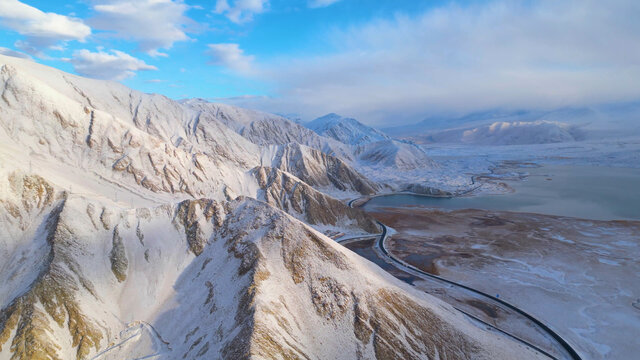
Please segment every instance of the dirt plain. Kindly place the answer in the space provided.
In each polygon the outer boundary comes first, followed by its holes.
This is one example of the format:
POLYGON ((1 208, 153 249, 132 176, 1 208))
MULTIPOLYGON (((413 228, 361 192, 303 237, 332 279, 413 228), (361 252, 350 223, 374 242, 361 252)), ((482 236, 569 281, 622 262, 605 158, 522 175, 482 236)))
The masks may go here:
POLYGON ((627 359, 640 351, 637 336, 640 332, 640 310, 633 306, 640 297, 640 221, 598 221, 537 214, 472 209, 447 211, 417 207, 367 207, 367 211, 397 232, 387 241, 387 249, 396 256, 423 270, 498 296, 524 309, 550 325, 568 339, 587 358, 627 359))

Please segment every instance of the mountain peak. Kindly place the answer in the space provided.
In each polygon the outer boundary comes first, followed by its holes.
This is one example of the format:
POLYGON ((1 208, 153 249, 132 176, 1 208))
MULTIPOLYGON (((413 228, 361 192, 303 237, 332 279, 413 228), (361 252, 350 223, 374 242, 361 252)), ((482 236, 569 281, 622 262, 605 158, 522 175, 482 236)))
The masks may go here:
POLYGON ((361 145, 378 141, 389 139, 389 137, 383 133, 352 118, 346 118, 334 113, 331 113, 314 120, 305 125, 320 135, 332 138, 343 143, 350 145, 361 145))

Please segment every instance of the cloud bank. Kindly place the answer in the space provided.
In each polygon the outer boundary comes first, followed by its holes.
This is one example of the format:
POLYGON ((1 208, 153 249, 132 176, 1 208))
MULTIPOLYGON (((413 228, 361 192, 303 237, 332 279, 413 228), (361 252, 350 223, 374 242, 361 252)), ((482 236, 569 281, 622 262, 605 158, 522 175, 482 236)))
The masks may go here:
POLYGON ((0 54, 2 55, 32 60, 32 57, 27 54, 17 51, 3 47, 0 47, 0 54))
POLYGON ((310 0, 308 4, 310 6, 308 7, 315 8, 326 7, 338 2, 342 0, 310 0))
POLYGON ((93 7, 97 15, 88 21, 96 29, 108 31, 110 36, 137 42, 140 50, 152 56, 167 56, 159 49, 170 49, 175 42, 189 40, 186 30, 187 25, 192 21, 184 14, 190 7, 181 0, 138 0, 134 1, 122 0, 95 0, 93 7))
POLYGON ((206 54, 210 56, 210 65, 222 66, 233 70, 240 73, 248 74, 252 69, 253 56, 244 55, 244 51, 240 48, 238 44, 232 43, 223 43, 219 44, 209 44, 206 54))
POLYGON ((83 23, 82 20, 50 12, 45 12, 16 0, 0 0, 0 24, 5 27, 25 36, 25 39, 19 41, 14 44, 17 48, 30 54, 43 57, 43 50, 59 47, 61 42, 73 40, 84 42, 87 37, 91 34, 91 28, 83 23))
POLYGON ((501 1, 463 6, 453 4, 438 8, 417 16, 397 15, 393 20, 376 20, 364 25, 337 31, 331 36, 336 51, 331 55, 279 59, 260 65, 262 78, 279 86, 277 99, 244 102, 240 104, 272 111, 296 112, 311 117, 332 111, 359 117, 372 124, 414 121, 433 113, 458 113, 491 108, 543 108, 630 100, 640 98, 640 24, 640 2, 624 1, 570 0, 564 1, 543 0, 539 1, 501 1))
POLYGON ((72 58, 65 60, 74 66, 74 69, 78 74, 94 78, 109 80, 123 80, 134 76, 137 71, 154 70, 158 69, 154 66, 148 65, 143 61, 123 52, 117 50, 92 52, 85 49, 74 51, 72 58))
POLYGON ((214 12, 218 14, 223 14, 231 21, 238 24, 244 23, 253 20, 253 15, 264 12, 269 4, 269 0, 232 0, 231 5, 228 0, 217 0, 214 12))

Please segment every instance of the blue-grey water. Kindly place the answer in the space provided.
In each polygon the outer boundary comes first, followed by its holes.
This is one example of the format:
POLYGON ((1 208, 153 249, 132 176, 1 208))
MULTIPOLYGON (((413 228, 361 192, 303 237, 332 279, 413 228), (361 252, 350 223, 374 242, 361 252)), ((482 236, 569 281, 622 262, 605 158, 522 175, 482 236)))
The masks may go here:
POLYGON ((393 195, 374 198, 365 206, 403 206, 412 205, 443 208, 452 210, 470 208, 493 210, 528 212, 601 220, 640 220, 640 169, 585 166, 550 165, 538 168, 522 169, 531 175, 523 181, 505 181, 515 189, 515 193, 496 195, 479 195, 470 197, 448 198, 434 198, 411 195, 393 195))

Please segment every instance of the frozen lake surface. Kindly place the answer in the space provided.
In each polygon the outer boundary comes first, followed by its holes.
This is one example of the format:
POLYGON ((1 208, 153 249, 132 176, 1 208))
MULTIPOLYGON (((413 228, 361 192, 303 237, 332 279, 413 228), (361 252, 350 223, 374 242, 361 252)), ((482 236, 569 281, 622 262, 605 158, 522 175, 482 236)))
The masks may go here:
POLYGON ((527 212, 600 220, 640 220, 640 169, 632 168, 563 165, 547 165, 537 168, 519 169, 530 175, 523 181, 505 181, 515 189, 515 193, 496 195, 482 195, 454 198, 435 198, 404 194, 377 197, 368 202, 365 206, 416 206, 444 208, 452 210, 470 208, 493 210, 527 212))

